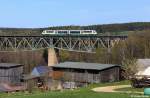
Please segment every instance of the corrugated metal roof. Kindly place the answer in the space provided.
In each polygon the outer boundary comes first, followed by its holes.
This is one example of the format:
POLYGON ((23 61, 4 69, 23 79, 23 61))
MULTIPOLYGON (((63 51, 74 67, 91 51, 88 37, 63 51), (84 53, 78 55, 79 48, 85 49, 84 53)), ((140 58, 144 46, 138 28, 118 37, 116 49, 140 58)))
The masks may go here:
POLYGON ((63 62, 65 63, 61 63, 53 66, 53 68, 66 68, 79 69, 83 69, 96 70, 102 70, 113 67, 121 67, 119 65, 111 64, 106 64, 92 63, 78 62, 63 62))
POLYGON ((0 68, 10 68, 15 67, 22 66, 24 65, 12 63, 0 63, 0 68))

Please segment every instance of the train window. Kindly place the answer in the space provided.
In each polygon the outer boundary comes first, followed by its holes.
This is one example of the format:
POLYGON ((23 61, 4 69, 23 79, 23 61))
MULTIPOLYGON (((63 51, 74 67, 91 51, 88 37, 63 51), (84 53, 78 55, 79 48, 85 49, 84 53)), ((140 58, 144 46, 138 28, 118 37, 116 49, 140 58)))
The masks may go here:
POLYGON ((93 32, 90 30, 83 30, 82 33, 92 34, 91 33, 93 32))
POLYGON ((46 30, 46 33, 54 33, 54 31, 52 30, 46 30))
POLYGON ((58 31, 58 34, 68 34, 68 31, 58 31))
POLYGON ((80 31, 70 31, 70 34, 80 34, 80 31))

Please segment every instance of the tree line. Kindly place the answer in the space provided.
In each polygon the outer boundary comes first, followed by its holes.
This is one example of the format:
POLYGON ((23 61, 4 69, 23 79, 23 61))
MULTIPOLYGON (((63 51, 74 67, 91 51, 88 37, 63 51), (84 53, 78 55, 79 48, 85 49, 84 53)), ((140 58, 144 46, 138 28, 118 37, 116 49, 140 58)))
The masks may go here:
POLYGON ((118 34, 122 33, 120 34, 131 33, 127 31, 138 31, 150 29, 150 22, 134 22, 132 23, 128 23, 112 24, 95 25, 83 26, 76 26, 72 25, 68 26, 56 26, 41 28, 0 28, 0 35, 13 35, 11 36, 16 35, 41 35, 41 32, 44 30, 49 29, 53 30, 62 29, 72 30, 73 29, 77 30, 79 29, 83 30, 86 29, 91 30, 95 30, 99 33, 97 34, 105 34, 109 32, 111 34, 118 34))

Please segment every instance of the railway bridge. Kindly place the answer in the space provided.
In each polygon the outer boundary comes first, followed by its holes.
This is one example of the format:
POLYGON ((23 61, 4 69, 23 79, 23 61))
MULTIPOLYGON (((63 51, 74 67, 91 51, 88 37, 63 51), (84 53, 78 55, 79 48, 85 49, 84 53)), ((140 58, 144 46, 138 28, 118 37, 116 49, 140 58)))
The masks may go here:
POLYGON ((114 46, 115 43, 116 45, 119 41, 124 40, 128 37, 126 36, 100 36, 96 35, 88 36, 87 35, 81 36, 73 36, 69 35, 61 36, 56 35, 58 36, 50 35, 52 36, 0 36, 0 51, 9 51, 26 50, 33 50, 47 48, 53 48, 65 50, 71 51, 82 52, 93 52, 99 47, 108 48, 108 49, 114 46))
POLYGON ((57 55, 55 49, 60 49, 69 51, 82 52, 91 53, 95 52, 96 48, 102 47, 105 48, 110 49, 116 44, 120 41, 124 40, 128 37, 126 36, 98 36, 94 35, 90 36, 66 36, 56 36, 52 35, 54 36, 0 36, 0 52, 16 52, 21 50, 22 51, 32 51, 34 50, 48 48, 48 66, 52 66, 58 63, 57 55))
POLYGON ((93 52, 99 47, 110 48, 114 46, 115 43, 116 45, 119 41, 124 40, 128 37, 126 36, 94 36, 96 35, 88 36, 57 36, 51 35, 53 36, 0 36, 0 51, 13 51, 22 50, 24 51, 29 50, 33 50, 47 48, 53 48, 65 50, 71 51, 82 52, 93 52))

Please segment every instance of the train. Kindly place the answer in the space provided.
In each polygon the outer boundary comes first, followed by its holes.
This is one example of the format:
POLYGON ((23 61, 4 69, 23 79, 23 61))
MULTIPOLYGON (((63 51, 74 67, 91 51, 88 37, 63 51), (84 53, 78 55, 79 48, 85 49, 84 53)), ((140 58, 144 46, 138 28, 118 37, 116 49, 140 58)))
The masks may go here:
POLYGON ((42 33, 42 35, 95 35, 98 33, 94 30, 44 30, 42 33))

